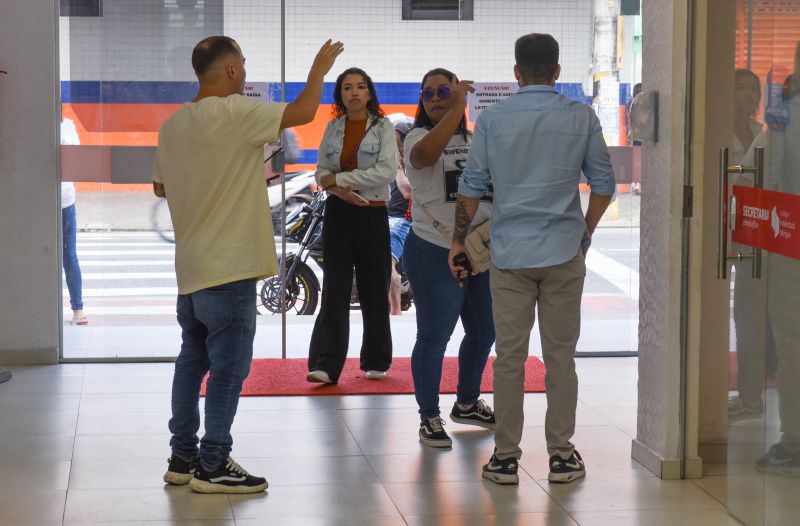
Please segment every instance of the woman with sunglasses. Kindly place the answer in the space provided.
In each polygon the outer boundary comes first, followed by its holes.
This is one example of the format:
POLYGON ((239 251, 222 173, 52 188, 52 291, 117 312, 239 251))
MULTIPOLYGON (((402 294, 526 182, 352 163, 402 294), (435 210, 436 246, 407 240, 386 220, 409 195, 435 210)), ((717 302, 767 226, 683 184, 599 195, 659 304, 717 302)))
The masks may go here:
MULTIPOLYGON (((414 128, 408 134, 404 143, 406 174, 412 186, 412 230, 406 238, 404 253, 404 267, 413 291, 416 308, 417 337, 412 356, 412 372, 421 421, 419 435, 423 444, 433 447, 450 447, 453 442, 444 430, 439 407, 439 389, 446 346, 460 317, 465 333, 459 349, 459 376, 456 402, 449 417, 455 422, 493 429, 495 421, 492 409, 479 399, 481 379, 495 336, 493 324, 488 272, 469 277, 462 283, 457 282, 450 273, 448 259, 453 229, 458 182, 469 152, 471 133, 467 130, 465 114, 467 92, 474 91, 469 81, 459 81, 453 73, 445 69, 433 69, 423 77, 414 128)), ((487 195, 480 204, 472 224, 477 225, 488 219, 491 213, 491 196, 487 195)))
POLYGON ((338 77, 334 89, 333 119, 327 125, 319 150, 317 180, 322 188, 328 192, 324 216, 323 237, 324 268, 321 310, 314 327, 310 345, 308 382, 337 383, 347 356, 349 337, 350 300, 354 268, 363 320, 363 335, 360 359, 360 366, 368 379, 384 379, 391 364, 392 350, 388 296, 391 260, 387 206, 389 195, 389 184, 396 176, 398 160, 394 128, 381 109, 373 82, 363 70, 351 67, 338 77))

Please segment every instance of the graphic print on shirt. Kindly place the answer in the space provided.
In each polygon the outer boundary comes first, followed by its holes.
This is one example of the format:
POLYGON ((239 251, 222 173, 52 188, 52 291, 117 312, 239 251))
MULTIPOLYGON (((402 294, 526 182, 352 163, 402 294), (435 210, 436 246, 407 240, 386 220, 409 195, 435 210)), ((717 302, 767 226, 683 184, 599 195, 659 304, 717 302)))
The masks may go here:
MULTIPOLYGON (((457 201, 458 189, 459 181, 467 163, 467 155, 470 149, 465 146, 458 146, 450 148, 445 148, 442 154, 443 171, 444 175, 443 181, 445 186, 444 190, 445 202, 449 203, 453 203, 457 201)), ((480 201, 491 203, 493 200, 493 185, 490 178, 487 190, 480 201)))

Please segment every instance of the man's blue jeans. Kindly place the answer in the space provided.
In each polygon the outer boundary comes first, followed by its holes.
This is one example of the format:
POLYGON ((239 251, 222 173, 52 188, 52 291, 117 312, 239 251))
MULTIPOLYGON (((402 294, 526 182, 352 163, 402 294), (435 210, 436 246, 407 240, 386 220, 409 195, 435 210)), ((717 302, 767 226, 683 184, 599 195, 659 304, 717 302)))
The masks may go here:
POLYGON ((237 409, 242 385, 250 370, 256 323, 256 279, 246 279, 177 296, 177 317, 182 330, 182 347, 176 362, 172 390, 172 417, 168 425, 173 436, 170 442, 173 455, 186 461, 192 461, 198 457, 198 441, 200 461, 205 469, 214 470, 229 456, 232 448, 231 428, 237 409), (200 442, 197 435, 200 426, 199 393, 203 378, 209 371, 205 407, 205 434, 200 442))
POLYGON ((83 310, 82 291, 82 276, 77 255, 76 242, 76 209, 75 204, 62 208, 62 262, 70 298, 71 310, 83 310))
POLYGON ((460 317, 465 334, 459 349, 459 379, 457 389, 457 402, 461 404, 475 404, 480 396, 480 384, 488 356, 495 339, 488 272, 469 277, 462 288, 450 273, 447 257, 450 251, 419 238, 412 230, 406 238, 404 254, 404 267, 413 292, 416 309, 417 337, 412 356, 412 373, 420 416, 422 421, 440 414, 439 397, 443 360, 447 344, 460 317))

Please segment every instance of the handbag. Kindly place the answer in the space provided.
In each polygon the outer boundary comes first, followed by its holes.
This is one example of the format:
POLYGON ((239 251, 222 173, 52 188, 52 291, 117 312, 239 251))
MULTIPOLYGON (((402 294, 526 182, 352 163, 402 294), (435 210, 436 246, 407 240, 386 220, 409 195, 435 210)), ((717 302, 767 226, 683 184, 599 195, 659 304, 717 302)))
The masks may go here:
MULTIPOLYGON (((473 266, 473 270, 479 273, 487 271, 491 265, 490 234, 490 220, 486 220, 473 229, 465 238, 465 246, 467 254, 473 266)), ((452 242, 452 236, 424 205, 418 204, 419 208, 425 213, 432 222, 433 226, 437 229, 447 242, 452 242)))

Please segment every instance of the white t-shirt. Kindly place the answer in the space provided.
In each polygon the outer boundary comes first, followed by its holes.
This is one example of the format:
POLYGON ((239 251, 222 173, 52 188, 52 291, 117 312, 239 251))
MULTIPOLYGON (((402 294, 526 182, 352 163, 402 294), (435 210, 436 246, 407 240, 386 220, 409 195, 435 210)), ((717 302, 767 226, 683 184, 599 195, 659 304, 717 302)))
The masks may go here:
MULTIPOLYGON (((79 145, 80 141, 75 124, 72 120, 64 118, 60 124, 61 145, 79 145)), ((61 208, 63 209, 75 203, 76 199, 75 188, 73 182, 61 182, 61 208)))
MULTIPOLYGON (((730 164, 740 164, 748 150, 743 145, 735 133, 733 135, 733 149, 729 158, 730 164)), ((748 123, 754 139, 762 132, 764 128, 763 124, 751 118, 748 123)))
MULTIPOLYGON (((433 224, 430 218, 419 206, 423 205, 446 230, 452 236, 455 220, 455 206, 457 199, 459 181, 467 160, 470 138, 465 142, 460 134, 453 135, 438 161, 431 166, 420 169, 414 168, 410 160, 411 149, 430 132, 423 128, 414 128, 408 134, 404 142, 404 151, 406 175, 412 187, 412 226, 414 233, 424 240, 444 248, 450 248, 451 240, 445 238, 433 224)), ((482 198, 472 223, 472 229, 490 218, 492 207, 492 186, 490 182, 488 193, 482 198)))
POLYGON ((159 143, 152 180, 163 184, 175 232, 176 248, 175 263, 179 294, 185 294, 239 280, 275 275, 278 270, 264 171, 263 147, 268 142, 277 140, 285 103, 269 104, 240 94, 226 97, 210 97, 184 105, 162 124, 159 134, 159 143))

